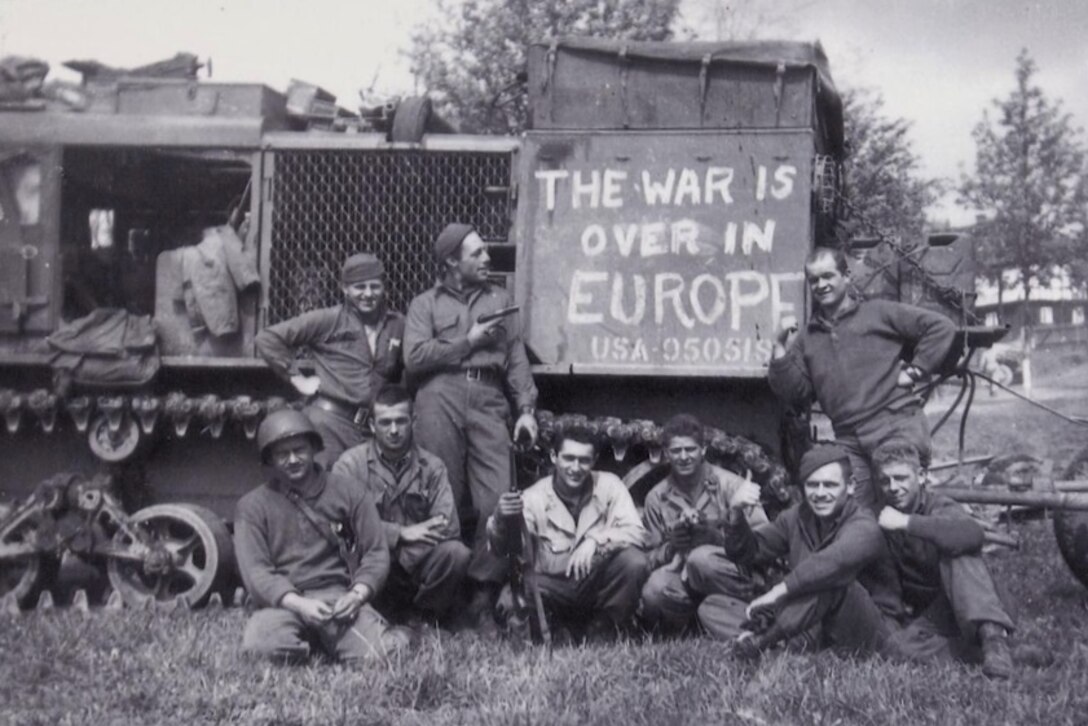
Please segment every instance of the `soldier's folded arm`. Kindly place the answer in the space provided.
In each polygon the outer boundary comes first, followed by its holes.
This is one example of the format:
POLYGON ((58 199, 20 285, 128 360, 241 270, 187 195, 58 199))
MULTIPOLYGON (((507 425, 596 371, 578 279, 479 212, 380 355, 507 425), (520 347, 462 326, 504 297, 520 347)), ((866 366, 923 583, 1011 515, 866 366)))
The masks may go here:
POLYGON ((760 524, 753 528, 744 515, 729 519, 723 528, 724 548, 728 557, 738 564, 749 566, 766 564, 789 553, 789 538, 786 526, 781 517, 771 522, 760 524))
POLYGON ((929 515, 919 514, 909 515, 906 533, 930 542, 944 555, 949 556, 959 556, 967 554, 978 554, 982 550, 985 534, 982 526, 967 513, 961 505, 942 496, 929 515))
POLYGON ((796 407, 805 407, 815 399, 815 389, 803 357, 803 339, 798 339, 781 357, 773 358, 769 363, 767 379, 771 389, 780 399, 796 407))

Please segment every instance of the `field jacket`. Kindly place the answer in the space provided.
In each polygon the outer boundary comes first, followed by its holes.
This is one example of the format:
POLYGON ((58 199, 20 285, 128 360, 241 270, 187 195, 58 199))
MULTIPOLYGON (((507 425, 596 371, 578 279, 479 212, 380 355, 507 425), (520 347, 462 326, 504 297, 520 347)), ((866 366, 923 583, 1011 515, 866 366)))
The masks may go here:
POLYGON ((435 545, 423 542, 400 543, 400 532, 403 527, 413 525, 439 515, 445 516, 447 523, 442 533, 443 540, 460 538, 460 524, 445 466, 439 458, 413 445, 408 455, 406 464, 395 473, 381 457, 375 442, 366 442, 345 451, 331 470, 345 477, 368 491, 375 501, 384 530, 387 544, 398 564, 412 573, 435 545))
MULTIPOLYGON (((580 512, 577 522, 555 492, 551 476, 541 479, 523 492, 523 515, 530 540, 535 543, 536 571, 551 575, 565 575, 571 553, 586 539, 595 540, 599 554, 628 546, 645 547, 646 532, 630 494, 621 480, 613 474, 605 472, 592 472, 592 495, 580 512)), ((491 548, 501 555, 505 554, 504 525, 497 523, 497 512, 489 519, 487 529, 491 548)))
MULTIPOLYGON (((668 563, 674 555, 668 542, 669 532, 683 518, 697 518, 703 522, 726 522, 735 492, 746 481, 731 471, 703 462, 693 502, 673 482, 672 477, 668 476, 651 490, 644 501, 643 519, 648 535, 649 559, 652 567, 658 567, 668 563)), ((748 523, 753 526, 766 523, 768 519, 762 507, 758 506, 745 513, 748 523)))

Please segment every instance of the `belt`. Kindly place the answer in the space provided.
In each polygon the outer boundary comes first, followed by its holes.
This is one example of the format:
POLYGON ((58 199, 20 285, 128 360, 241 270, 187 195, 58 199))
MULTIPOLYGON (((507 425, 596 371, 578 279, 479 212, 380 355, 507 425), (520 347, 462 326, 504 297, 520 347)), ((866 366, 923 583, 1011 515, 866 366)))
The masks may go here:
POLYGON ((459 368, 446 371, 449 374, 464 378, 469 381, 494 384, 499 386, 502 377, 500 371, 491 367, 469 367, 467 368, 459 368))
POLYGON ((351 404, 326 396, 318 394, 313 399, 310 404, 361 426, 367 419, 369 412, 367 408, 351 404))

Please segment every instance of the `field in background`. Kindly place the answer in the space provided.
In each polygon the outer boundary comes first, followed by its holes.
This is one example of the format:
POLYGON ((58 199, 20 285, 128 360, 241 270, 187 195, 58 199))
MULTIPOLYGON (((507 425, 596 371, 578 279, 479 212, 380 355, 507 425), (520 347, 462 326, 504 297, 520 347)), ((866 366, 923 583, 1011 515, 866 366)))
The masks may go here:
MULTIPOLYGON (((992 557, 990 566, 1020 604, 1021 640, 1042 645, 1056 656, 1049 668, 1024 668, 1012 683, 989 682, 974 668, 951 665, 900 665, 874 659, 853 661, 828 653, 811 656, 775 654, 753 667, 735 664, 721 645, 704 639, 630 642, 608 647, 517 650, 505 643, 483 643, 473 635, 433 636, 412 656, 353 670, 339 666, 275 667, 242 659, 237 652, 245 614, 237 609, 173 614, 131 611, 121 613, 58 611, 0 618, 0 723, 47 725, 137 723, 358 724, 703 724, 1078 724, 1088 717, 1088 593, 1062 565, 1047 521, 1022 524, 1023 551, 992 557)), ((1023 451, 1055 458, 1059 469, 1088 441, 1088 432, 1002 395, 990 399, 983 389, 972 411, 966 453, 1023 451)), ((1088 390, 1071 387, 1050 403, 1073 415, 1088 415, 1088 390)), ((955 419, 936 438, 937 459, 955 456, 955 419)))

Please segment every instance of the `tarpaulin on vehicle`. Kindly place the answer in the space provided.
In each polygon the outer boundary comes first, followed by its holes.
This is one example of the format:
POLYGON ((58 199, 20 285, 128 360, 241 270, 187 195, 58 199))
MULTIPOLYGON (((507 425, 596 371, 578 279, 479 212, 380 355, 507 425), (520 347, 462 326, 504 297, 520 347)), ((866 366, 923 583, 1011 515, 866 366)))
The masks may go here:
POLYGON ((564 38, 533 44, 529 54, 530 125, 536 129, 812 128, 821 133, 826 152, 841 158, 843 151, 842 103, 831 78, 827 59, 820 44, 782 41, 659 43, 590 38, 564 38))
POLYGON ((160 368, 156 331, 150 316, 135 315, 121 309, 99 308, 88 315, 65 324, 47 339, 50 348, 56 352, 51 362, 55 371, 69 375, 74 382, 86 385, 134 385, 149 382, 160 368))

